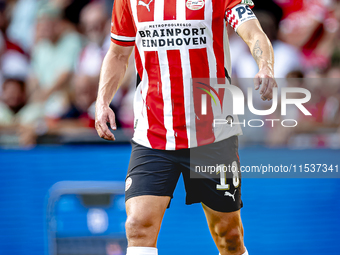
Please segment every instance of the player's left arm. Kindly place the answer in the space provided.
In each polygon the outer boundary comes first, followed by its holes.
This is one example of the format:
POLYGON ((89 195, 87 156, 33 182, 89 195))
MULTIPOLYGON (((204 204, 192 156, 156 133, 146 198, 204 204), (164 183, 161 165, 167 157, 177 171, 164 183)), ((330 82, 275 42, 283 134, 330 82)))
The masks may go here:
POLYGON ((266 100, 271 100, 273 95, 273 88, 278 86, 274 78, 274 54, 271 42, 263 31, 259 22, 257 19, 252 19, 243 23, 238 27, 237 32, 239 36, 243 39, 248 46, 259 68, 259 72, 256 74, 254 82, 255 90, 257 90, 261 87, 260 91, 261 99, 265 101, 266 100))

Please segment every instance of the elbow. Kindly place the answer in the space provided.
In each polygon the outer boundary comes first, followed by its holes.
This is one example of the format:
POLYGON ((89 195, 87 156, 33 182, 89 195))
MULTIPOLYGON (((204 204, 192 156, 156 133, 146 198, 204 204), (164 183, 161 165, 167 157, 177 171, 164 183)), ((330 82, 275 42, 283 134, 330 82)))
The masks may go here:
POLYGON ((133 47, 126 47, 117 45, 113 43, 112 43, 108 51, 107 56, 108 58, 117 62, 123 63, 126 64, 128 63, 133 47))

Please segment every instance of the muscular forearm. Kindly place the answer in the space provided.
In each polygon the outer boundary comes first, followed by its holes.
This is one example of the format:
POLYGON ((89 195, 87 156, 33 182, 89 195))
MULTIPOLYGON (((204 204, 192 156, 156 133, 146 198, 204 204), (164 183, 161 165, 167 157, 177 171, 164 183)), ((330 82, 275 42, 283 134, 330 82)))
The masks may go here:
POLYGON ((239 27, 238 33, 248 46, 260 70, 267 68, 272 72, 274 68, 274 56, 273 49, 271 43, 268 38, 263 31, 258 21, 252 20, 239 27))
POLYGON ((123 47, 116 45, 111 45, 111 46, 103 61, 100 77, 99 87, 97 100, 96 105, 99 106, 108 106, 112 100, 115 94, 118 89, 120 84, 124 77, 127 68, 128 60, 130 54, 132 50, 132 47, 123 47))
POLYGON ((274 78, 274 55, 272 46, 268 38, 263 31, 258 21, 256 20, 250 20, 240 25, 237 31, 240 36, 246 43, 249 47, 252 54, 259 68, 259 72, 255 75, 254 84, 256 90, 260 90, 261 99, 265 101, 266 100, 271 100, 273 95, 273 88, 278 87, 274 78))
POLYGON ((123 79, 126 70, 129 57, 132 51, 133 47, 127 47, 119 46, 113 43, 112 43, 109 50, 104 59, 101 71, 100 78, 98 94, 96 104, 96 121, 95 126, 99 136, 105 139, 114 141, 116 139, 112 133, 108 128, 107 123, 110 123, 111 128, 114 130, 116 129, 115 116, 114 112, 108 107, 114 95, 118 89, 120 84, 123 79))
POLYGON ((269 40, 265 34, 259 33, 254 36, 254 40, 252 40, 252 42, 248 44, 252 54, 260 70, 264 68, 269 68, 273 73, 274 63, 274 55, 272 46, 269 40))

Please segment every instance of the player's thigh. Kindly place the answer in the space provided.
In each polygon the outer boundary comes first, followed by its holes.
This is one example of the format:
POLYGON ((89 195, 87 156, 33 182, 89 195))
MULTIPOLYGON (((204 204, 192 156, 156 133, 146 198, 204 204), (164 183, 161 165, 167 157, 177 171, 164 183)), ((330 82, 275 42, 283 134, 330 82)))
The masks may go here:
POLYGON ((153 225, 156 226, 160 225, 165 211, 170 201, 170 197, 166 196, 155 196, 146 195, 142 196, 133 197, 126 201, 126 209, 128 220, 133 220, 135 225, 144 227, 153 225))

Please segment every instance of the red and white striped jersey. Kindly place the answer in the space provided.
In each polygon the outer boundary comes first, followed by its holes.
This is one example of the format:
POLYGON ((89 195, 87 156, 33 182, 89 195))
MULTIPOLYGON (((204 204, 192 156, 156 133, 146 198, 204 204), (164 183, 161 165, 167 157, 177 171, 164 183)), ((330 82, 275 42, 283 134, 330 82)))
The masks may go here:
POLYGON ((226 30, 226 20, 235 29, 246 20, 256 18, 249 7, 253 5, 251 0, 115 0, 113 9, 111 37, 113 42, 122 46, 135 46, 135 60, 137 72, 142 79, 136 90, 134 104, 135 126, 134 141, 149 148, 168 150, 176 150, 204 145, 219 141, 242 133, 240 125, 220 125, 214 127, 213 123, 214 119, 226 119, 226 113, 221 112, 222 106, 216 105, 230 102, 230 116, 238 122, 237 116, 232 115, 231 93, 226 89, 212 89, 211 79, 217 79, 221 85, 229 81, 225 78, 231 74, 229 46, 226 30), (205 97, 206 109, 202 114, 202 94, 209 94, 205 97), (195 85, 195 81, 204 85, 200 87, 195 85))

